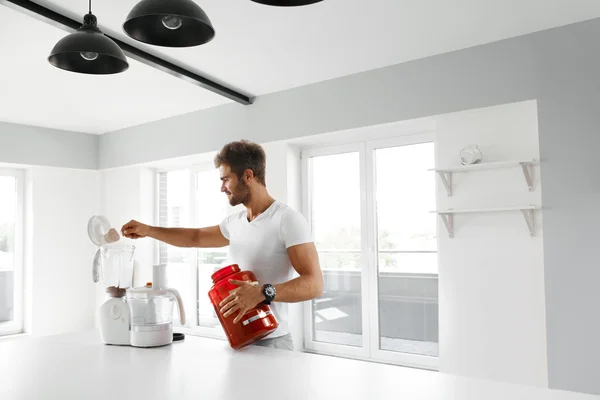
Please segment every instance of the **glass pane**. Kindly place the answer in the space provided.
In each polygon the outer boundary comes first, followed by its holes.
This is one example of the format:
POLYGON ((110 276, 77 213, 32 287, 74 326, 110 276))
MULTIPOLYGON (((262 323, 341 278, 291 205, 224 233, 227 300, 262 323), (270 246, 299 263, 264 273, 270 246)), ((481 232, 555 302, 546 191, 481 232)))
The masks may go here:
MULTIPOLYGON (((190 171, 182 170, 159 174, 159 225, 163 227, 190 227, 190 190, 191 182, 190 171)), ((178 289, 185 306, 193 303, 193 287, 191 281, 191 270, 190 266, 192 250, 173 246, 160 242, 159 246, 160 264, 168 264, 167 277, 169 286, 178 289)), ((174 307, 174 325, 180 326, 177 307, 174 307)))
POLYGON ((15 246, 15 228, 17 212, 17 202, 16 181, 15 177, 0 176, 0 323, 14 320, 14 300, 15 296, 14 292, 15 246))
MULTIPOLYGON (((185 170, 165 173, 159 175, 160 185, 160 219, 159 224, 163 227, 189 227, 190 217, 190 172, 185 170)), ((189 253, 188 249, 168 245, 160 241, 160 256, 161 264, 177 265, 181 266, 189 261, 189 253)), ((169 272, 174 268, 168 268, 169 272)))
MULTIPOLYGON (((208 297, 208 292, 212 285, 211 274, 223 266, 227 261, 228 247, 213 249, 198 249, 198 274, 197 278, 198 286, 198 297, 197 301, 198 313, 198 325, 211 328, 216 327, 220 328, 220 324, 208 297)), ((228 209, 228 204, 226 196, 220 192, 220 183, 219 171, 215 169, 210 171, 200 172, 197 175, 197 213, 198 227, 214 226, 219 224, 227 215, 228 209)))
POLYGON ((344 154, 315 157, 311 159, 311 186, 312 225, 325 283, 324 293, 322 297, 312 302, 313 318, 313 339, 317 341, 362 347, 361 251, 360 157, 358 152, 344 154))
POLYGON ((378 220, 378 241, 380 250, 419 251, 436 251, 437 247, 436 232, 436 214, 429 212, 435 209, 436 202, 435 183, 435 173, 427 170, 435 167, 433 142, 421 144, 380 149, 375 151, 376 183, 376 196, 378 220))
POLYGON ((438 356, 438 282, 436 220, 431 210, 435 210, 435 173, 427 170, 434 167, 434 143, 419 144, 375 150, 378 259, 378 295, 380 346, 382 350, 431 356, 438 356))

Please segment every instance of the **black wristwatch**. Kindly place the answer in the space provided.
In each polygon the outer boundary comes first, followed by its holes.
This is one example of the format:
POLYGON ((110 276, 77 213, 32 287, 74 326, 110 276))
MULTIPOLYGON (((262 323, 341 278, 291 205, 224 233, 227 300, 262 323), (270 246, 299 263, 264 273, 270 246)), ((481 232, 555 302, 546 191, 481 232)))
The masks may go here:
POLYGON ((276 289, 273 285, 269 284, 265 284, 264 286, 263 284, 262 292, 265 298, 265 300, 261 303, 267 305, 268 305, 275 299, 276 293, 276 289))

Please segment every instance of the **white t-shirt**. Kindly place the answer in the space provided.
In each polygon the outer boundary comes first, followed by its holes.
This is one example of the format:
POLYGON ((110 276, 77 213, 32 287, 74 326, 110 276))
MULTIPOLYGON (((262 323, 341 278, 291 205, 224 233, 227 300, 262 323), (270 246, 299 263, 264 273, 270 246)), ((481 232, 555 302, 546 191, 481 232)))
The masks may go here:
MULTIPOLYGON (((230 241, 228 264, 238 264, 241 270, 248 270, 254 272, 260 285, 268 283, 273 285, 283 283, 292 279, 294 271, 287 253, 289 247, 313 241, 313 236, 308 223, 303 215, 282 203, 275 201, 271 206, 252 221, 248 222, 246 210, 231 215, 221 222, 220 229, 224 237, 230 241)), ((270 305, 279 323, 279 328, 267 338, 279 337, 289 333, 288 314, 288 304, 279 302, 275 299, 270 305)))

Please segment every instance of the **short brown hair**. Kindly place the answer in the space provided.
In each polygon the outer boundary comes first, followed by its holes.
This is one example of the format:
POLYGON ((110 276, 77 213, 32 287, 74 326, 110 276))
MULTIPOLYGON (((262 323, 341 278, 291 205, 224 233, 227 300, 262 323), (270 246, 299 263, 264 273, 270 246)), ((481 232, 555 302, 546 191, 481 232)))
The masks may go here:
POLYGON ((219 168, 223 164, 228 164, 233 172, 235 172, 239 180, 246 169, 252 170, 255 178, 261 184, 266 185, 265 181, 266 171, 266 155, 264 149, 259 144, 245 140, 241 140, 228 143, 221 149, 214 159, 215 168, 219 168))

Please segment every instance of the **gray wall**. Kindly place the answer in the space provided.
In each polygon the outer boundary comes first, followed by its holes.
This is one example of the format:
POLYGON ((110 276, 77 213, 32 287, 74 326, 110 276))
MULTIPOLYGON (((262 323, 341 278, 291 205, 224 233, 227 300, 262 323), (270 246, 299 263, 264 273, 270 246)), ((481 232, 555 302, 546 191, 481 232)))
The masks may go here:
POLYGON ((600 224, 600 179, 600 156, 600 19, 586 22, 324 82, 260 97, 253 106, 228 105, 104 135, 100 139, 100 168, 107 168, 215 150, 225 142, 245 137, 261 142, 303 136, 532 99, 538 99, 541 156, 543 160, 541 171, 543 182, 546 293, 549 381, 551 387, 600 394, 597 367, 600 363, 600 318, 596 318, 600 301, 600 291, 596 289, 600 276, 597 260, 595 232, 600 224))
POLYGON ((85 169, 98 169, 98 161, 99 137, 95 135, 57 130, 10 123, 0 122, 0 163, 4 163, 85 169))
POLYGON ((600 223, 600 156, 600 45, 600 22, 596 20, 561 31, 553 31, 535 49, 543 63, 538 76, 543 83, 539 93, 539 107, 540 151, 543 158, 549 160, 540 166, 543 182, 545 270, 549 380, 552 387, 600 394, 600 381, 598 377, 598 366, 600 362, 600 325, 599 310, 600 302, 597 234, 600 223))

